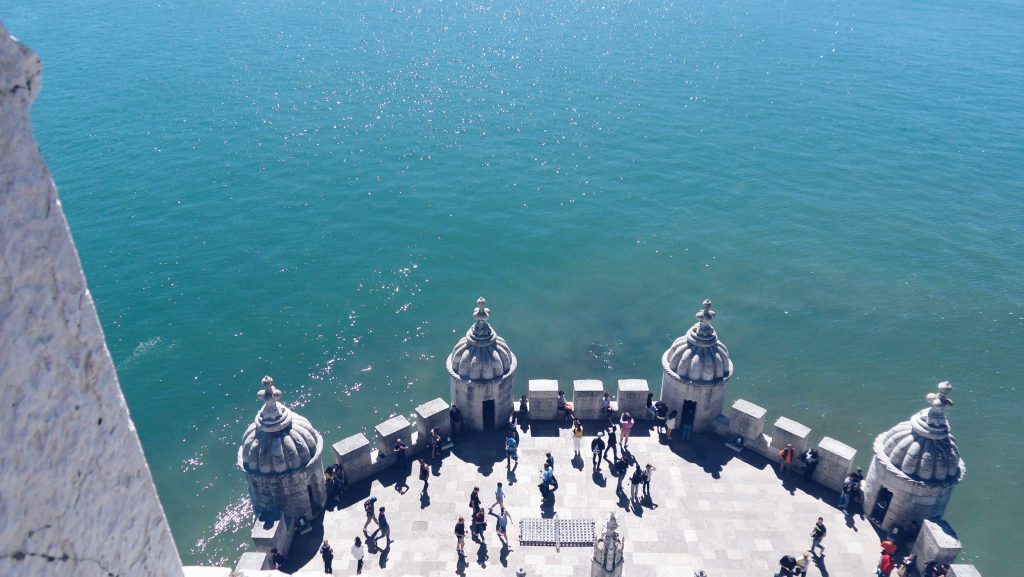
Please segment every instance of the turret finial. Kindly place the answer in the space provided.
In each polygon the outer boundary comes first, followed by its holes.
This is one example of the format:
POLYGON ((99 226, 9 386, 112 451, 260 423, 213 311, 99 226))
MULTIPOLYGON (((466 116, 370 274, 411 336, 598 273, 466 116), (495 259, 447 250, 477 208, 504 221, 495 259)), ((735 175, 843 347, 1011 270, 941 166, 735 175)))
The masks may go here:
POLYGON ((489 319, 490 311, 487 307, 487 302, 485 298, 481 296, 476 301, 477 306, 474 312, 474 319, 478 322, 485 322, 489 319))

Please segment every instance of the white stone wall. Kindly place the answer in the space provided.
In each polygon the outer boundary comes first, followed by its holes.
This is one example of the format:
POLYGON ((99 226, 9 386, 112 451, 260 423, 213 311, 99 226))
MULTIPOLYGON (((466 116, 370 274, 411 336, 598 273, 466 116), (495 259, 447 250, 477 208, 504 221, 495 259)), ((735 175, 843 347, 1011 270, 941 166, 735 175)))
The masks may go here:
POLYGON ((495 414, 493 428, 500 431, 509 420, 515 399, 514 392, 514 374, 509 374, 501 380, 482 384, 478 383, 468 383, 456 377, 450 376, 450 383, 452 404, 456 404, 462 414, 465 425, 467 431, 482 431, 485 427, 483 411, 483 402, 487 400, 495 400, 495 414))
POLYGON ((0 471, 0 575, 100 577, 113 576, 182 577, 183 570, 119 385, 51 177, 41 158, 27 117, 28 107, 40 88, 40 63, 35 54, 12 39, 0 23, 0 383, 4 404, 0 427, 3 450, 0 471))
POLYGON ((881 526, 885 530, 891 530, 896 527, 905 528, 915 521, 942 517, 951 497, 954 485, 934 485, 912 480, 889 463, 879 457, 876 452, 864 483, 864 513, 869 516, 872 512, 880 492, 883 487, 891 491, 893 495, 881 526))
POLYGON ((661 399, 668 407, 669 413, 674 410, 679 412, 680 424, 682 419, 684 402, 688 400, 695 401, 697 405, 693 431, 697 433, 714 431, 714 421, 722 414, 723 409, 725 382, 712 385, 694 385, 675 378, 663 370, 662 394, 661 399))

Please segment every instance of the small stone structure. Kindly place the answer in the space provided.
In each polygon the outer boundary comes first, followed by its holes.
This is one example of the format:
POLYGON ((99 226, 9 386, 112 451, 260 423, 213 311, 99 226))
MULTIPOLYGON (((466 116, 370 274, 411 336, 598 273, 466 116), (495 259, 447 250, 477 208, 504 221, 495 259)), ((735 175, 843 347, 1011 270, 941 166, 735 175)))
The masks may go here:
POLYGON ((624 541, 618 530, 618 524, 614 513, 612 513, 599 538, 594 542, 594 553, 591 566, 591 577, 621 577, 623 568, 623 561, 624 541))
POLYGON ((669 411, 678 410, 680 428, 692 421, 694 432, 705 432, 714 430, 715 420, 721 415, 726 384, 733 373, 733 364, 726 346, 720 341, 711 323, 716 313, 711 308, 711 299, 705 299, 702 310, 696 314, 697 321, 684 336, 677 338, 662 356, 663 375, 661 400, 667 404, 669 411))
POLYGON ((874 456, 864 484, 864 510, 882 528, 888 531, 909 526, 912 522, 940 518, 949 502, 953 488, 965 476, 965 466, 950 430, 945 411, 953 403, 947 397, 953 386, 947 382, 938 384, 938 392, 926 395, 930 406, 876 438, 874 444, 874 456))
POLYGON ((245 433, 237 456, 237 466, 245 474, 255 514, 266 521, 272 521, 283 515, 287 518, 297 519, 301 517, 310 520, 323 510, 326 502, 326 490, 321 456, 323 445, 322 437, 305 418, 291 411, 279 401, 282 392, 273 386, 273 379, 268 376, 261 381, 265 388, 257 395, 265 404, 245 433))
POLYGON ((514 395, 514 377, 518 361, 503 338, 499 337, 488 322, 490 311, 484 298, 480 297, 473 315, 474 323, 447 358, 445 365, 450 379, 452 404, 458 406, 465 422, 466 429, 478 431, 491 430, 503 426, 508 420, 513 409, 514 395))

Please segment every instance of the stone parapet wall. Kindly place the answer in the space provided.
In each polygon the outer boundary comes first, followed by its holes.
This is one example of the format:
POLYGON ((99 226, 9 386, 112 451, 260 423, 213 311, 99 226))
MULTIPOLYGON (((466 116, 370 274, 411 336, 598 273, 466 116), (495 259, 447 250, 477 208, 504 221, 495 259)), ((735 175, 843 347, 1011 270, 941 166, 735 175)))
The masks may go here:
POLYGON ((6 403, 0 423, 0 435, 4 440, 3 464, 0 468, 0 575, 102 577, 107 575, 181 577, 183 569, 119 383, 54 184, 31 130, 27 109, 41 88, 41 62, 30 49, 14 40, 0 22, 0 378, 6 403))

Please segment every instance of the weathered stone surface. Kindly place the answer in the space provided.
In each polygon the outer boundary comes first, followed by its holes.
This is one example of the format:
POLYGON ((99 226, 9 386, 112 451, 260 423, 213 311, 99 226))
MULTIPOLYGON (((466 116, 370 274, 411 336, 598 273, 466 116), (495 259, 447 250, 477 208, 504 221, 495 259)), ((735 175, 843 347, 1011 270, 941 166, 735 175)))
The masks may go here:
POLYGON ((646 418, 646 400, 650 390, 647 380, 643 379, 620 379, 618 382, 618 387, 616 395, 616 409, 623 412, 628 412, 635 418, 646 418))
POLYGON ((239 573, 248 574, 267 570, 271 568, 271 559, 269 554, 265 552, 247 552, 242 554, 234 570, 239 573))
POLYGON ((119 385, 50 173, 41 158, 27 118, 28 107, 40 89, 41 63, 33 52, 10 37, 4 25, 0 23, 0 379, 7 404, 0 422, 0 438, 4 439, 4 461, 0 471, 0 575, 103 577, 113 575, 182 576, 183 570, 119 385))
POLYGON ((350 484, 367 477, 373 473, 373 464, 371 456, 372 448, 368 440, 361 432, 348 437, 336 443, 332 446, 336 459, 336 463, 342 467, 350 484))
POLYGON ((528 399, 531 419, 546 420, 554 419, 557 415, 557 398, 559 389, 558 380, 535 379, 528 382, 528 399))
POLYGON ((424 448, 429 446, 430 440, 430 430, 437 427, 443 440, 451 435, 451 423, 449 415, 449 404, 440 398, 436 398, 417 407, 416 412, 417 420, 416 424, 418 435, 417 448, 424 448))
POLYGON ((824 437, 818 446, 819 462, 812 480, 836 491, 841 491, 846 476, 850 473, 856 453, 855 449, 839 441, 829 437, 824 437))
POLYGON ((377 446, 382 455, 387 459, 392 459, 392 453, 393 445, 398 438, 401 438, 406 445, 411 445, 411 434, 412 430, 411 425, 407 419, 401 415, 397 415, 377 425, 375 428, 378 438, 377 446))
POLYGON ((917 556, 917 567, 919 571, 924 569, 926 563, 932 560, 942 564, 952 563, 960 552, 962 547, 960 542, 948 527, 943 524, 933 522, 929 520, 925 520, 922 525, 917 538, 910 551, 917 556))
POLYGON ((735 434, 740 435, 747 442, 757 439, 763 434, 766 418, 767 410, 746 400, 740 399, 732 404, 730 415, 730 431, 735 434))
POLYGON ((604 391, 603 383, 599 380, 573 380, 573 410, 577 418, 590 420, 601 418, 601 401, 604 391))
POLYGON ((288 551, 294 534, 294 522, 291 518, 281 517, 271 523, 267 523, 257 519, 252 528, 250 537, 253 542, 255 551, 260 552, 267 552, 275 548, 281 551, 288 551))
POLYGON ((807 449, 809 437, 811 429, 800 423, 785 417, 779 417, 774 424, 771 436, 771 448, 777 452, 782 450, 788 444, 792 444, 798 454, 807 449))

